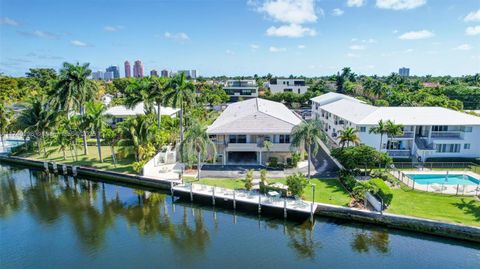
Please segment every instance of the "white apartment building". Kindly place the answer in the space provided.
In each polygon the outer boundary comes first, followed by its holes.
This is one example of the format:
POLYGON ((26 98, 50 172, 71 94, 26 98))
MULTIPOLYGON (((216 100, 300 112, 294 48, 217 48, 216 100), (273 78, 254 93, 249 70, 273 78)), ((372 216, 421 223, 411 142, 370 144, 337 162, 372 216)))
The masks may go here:
POLYGON ((378 107, 366 104, 352 97, 331 92, 311 99, 312 103, 312 117, 323 121, 323 129, 331 140, 338 144, 339 142, 338 136, 340 131, 347 127, 356 128, 361 142, 378 150, 385 151, 391 156, 397 158, 419 158, 424 161, 430 157, 480 157, 480 117, 473 116, 468 114, 440 107, 378 107), (380 146, 380 134, 369 133, 371 128, 377 126, 380 120, 386 121, 390 120, 397 124, 403 125, 403 135, 394 137, 383 136, 380 146))
POLYGON ((207 132, 216 146, 217 154, 214 158, 217 164, 265 164, 269 158, 274 157, 281 163, 285 162, 291 155, 290 133, 294 127, 302 122, 303 120, 281 103, 258 98, 251 99, 230 104, 214 122, 208 127, 207 132), (265 140, 272 142, 272 146, 268 150, 262 145, 265 140))
POLYGON ((255 80, 227 80, 223 88, 227 94, 228 95, 230 96, 230 100, 233 101, 237 101, 241 97, 246 99, 249 98, 254 98, 258 97, 258 90, 259 88, 255 80))
POLYGON ((274 78, 276 79, 271 79, 267 84, 266 82, 266 87, 270 90, 272 94, 287 92, 293 92, 299 94, 304 94, 308 90, 309 86, 306 86, 305 81, 304 79, 288 79, 274 78))

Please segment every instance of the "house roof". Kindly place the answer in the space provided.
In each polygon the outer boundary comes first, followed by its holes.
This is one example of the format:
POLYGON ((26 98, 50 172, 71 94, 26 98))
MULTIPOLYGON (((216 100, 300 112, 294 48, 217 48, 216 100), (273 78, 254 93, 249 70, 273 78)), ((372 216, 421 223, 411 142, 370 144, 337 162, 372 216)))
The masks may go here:
POLYGON ((363 102, 353 97, 337 93, 333 92, 329 92, 327 93, 310 99, 310 100, 321 105, 325 105, 330 103, 333 102, 344 99, 354 101, 361 103, 363 103, 363 102))
MULTIPOLYGON (((125 116, 144 115, 145 113, 145 109, 143 101, 132 108, 131 109, 126 107, 122 105, 109 108, 105 113, 106 114, 114 116, 125 116)), ((169 107, 163 107, 162 105, 161 110, 161 115, 164 115, 171 116, 177 113, 180 109, 177 109, 169 107)), ((155 111, 157 111, 157 107, 155 105, 155 111)))
POLYGON ((478 117, 461 112, 441 107, 378 107, 346 99, 341 99, 321 106, 322 109, 336 115, 357 125, 375 125, 381 120, 391 120, 398 124, 407 125, 480 125, 480 117, 478 117))
POLYGON ((259 98, 253 98, 248 100, 230 104, 214 122, 208 127, 207 132, 214 134, 275 134, 290 133, 293 127, 302 122, 301 118, 291 111, 284 105, 280 103, 259 98))

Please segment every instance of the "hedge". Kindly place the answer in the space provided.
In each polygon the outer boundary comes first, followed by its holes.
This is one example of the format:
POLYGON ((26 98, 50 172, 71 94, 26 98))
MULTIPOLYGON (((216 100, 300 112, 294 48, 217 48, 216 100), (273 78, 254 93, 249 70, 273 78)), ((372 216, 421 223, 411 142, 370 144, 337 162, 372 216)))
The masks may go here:
POLYGON ((386 185, 384 181, 380 178, 374 178, 370 180, 370 183, 378 188, 377 196, 378 195, 379 196, 383 199, 383 203, 388 206, 391 202, 393 198, 393 194, 389 186, 386 185))

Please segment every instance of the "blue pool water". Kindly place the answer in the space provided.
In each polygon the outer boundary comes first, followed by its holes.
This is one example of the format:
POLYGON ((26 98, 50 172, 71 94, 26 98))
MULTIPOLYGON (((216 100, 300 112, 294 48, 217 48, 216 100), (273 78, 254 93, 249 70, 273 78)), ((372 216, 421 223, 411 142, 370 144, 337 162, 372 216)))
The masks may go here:
POLYGON ((461 174, 449 174, 447 179, 447 174, 407 174, 408 177, 417 183, 422 185, 427 184, 431 184, 436 183, 440 184, 457 185, 457 184, 464 185, 476 185, 480 184, 480 180, 474 178, 470 176, 461 174))

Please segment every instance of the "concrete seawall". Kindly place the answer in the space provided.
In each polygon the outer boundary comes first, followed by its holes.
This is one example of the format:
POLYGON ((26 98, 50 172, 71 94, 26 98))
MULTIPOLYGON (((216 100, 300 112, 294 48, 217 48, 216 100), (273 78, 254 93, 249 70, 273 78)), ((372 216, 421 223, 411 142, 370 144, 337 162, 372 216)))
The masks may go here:
MULTIPOLYGON (((438 221, 393 214, 385 213, 381 214, 376 212, 326 204, 318 203, 314 214, 329 217, 345 219, 379 225, 393 228, 413 231, 469 241, 480 242, 480 227, 469 226, 458 224, 454 224, 438 221)), ((77 171, 78 175, 92 177, 116 183, 124 183, 152 188, 156 188, 166 190, 170 190, 170 181, 160 180, 129 174, 125 174, 97 169, 88 167, 78 167, 77 171)), ((0 162, 18 164, 43 169, 44 162, 25 158, 18 157, 0 156, 0 162)), ((71 167, 68 172, 71 174, 71 167)))

